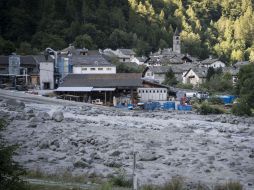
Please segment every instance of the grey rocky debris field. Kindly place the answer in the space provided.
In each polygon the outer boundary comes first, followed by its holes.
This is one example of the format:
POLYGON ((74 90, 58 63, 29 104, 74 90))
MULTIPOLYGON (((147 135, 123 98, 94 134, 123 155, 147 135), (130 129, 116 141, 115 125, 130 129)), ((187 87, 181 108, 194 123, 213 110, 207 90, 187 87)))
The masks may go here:
POLYGON ((83 106, 59 106, 47 104, 23 103, 3 100, 0 104, 0 117, 7 119, 9 125, 4 133, 7 141, 12 144, 19 144, 20 146, 15 159, 28 169, 33 170, 37 169, 49 173, 54 173, 68 171, 74 174, 88 174, 101 176, 116 175, 119 170, 124 169, 128 175, 132 173, 133 151, 137 152, 137 174, 141 183, 163 183, 175 175, 183 176, 189 182, 199 182, 209 184, 231 180, 236 180, 242 182, 248 190, 254 188, 254 118, 236 117, 229 115, 221 115, 201 116, 194 113, 174 112, 154 112, 126 111, 101 107, 83 106))

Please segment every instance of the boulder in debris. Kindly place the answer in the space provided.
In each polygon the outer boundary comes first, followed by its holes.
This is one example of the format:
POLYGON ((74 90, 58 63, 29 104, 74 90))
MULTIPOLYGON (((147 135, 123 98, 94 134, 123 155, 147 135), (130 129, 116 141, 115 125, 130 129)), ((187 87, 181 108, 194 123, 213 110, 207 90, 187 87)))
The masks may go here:
POLYGON ((24 110, 25 106, 24 102, 19 101, 14 99, 7 99, 9 100, 5 100, 1 103, 4 104, 8 107, 14 109, 14 108, 20 110, 24 110))
POLYGON ((64 117, 63 112, 59 111, 57 111, 53 113, 52 118, 54 120, 57 122, 59 122, 63 121, 64 117))
POLYGON ((51 119, 49 114, 46 112, 39 112, 37 116, 37 117, 42 119, 43 120, 50 120, 51 119))

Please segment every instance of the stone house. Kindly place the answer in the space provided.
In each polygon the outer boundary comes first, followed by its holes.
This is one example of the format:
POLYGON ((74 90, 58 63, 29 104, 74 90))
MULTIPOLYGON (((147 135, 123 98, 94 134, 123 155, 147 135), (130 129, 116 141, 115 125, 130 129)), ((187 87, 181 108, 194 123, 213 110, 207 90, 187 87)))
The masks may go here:
POLYGON ((198 86, 200 84, 204 83, 206 80, 207 72, 207 68, 190 68, 183 76, 183 84, 192 84, 194 86, 198 86))

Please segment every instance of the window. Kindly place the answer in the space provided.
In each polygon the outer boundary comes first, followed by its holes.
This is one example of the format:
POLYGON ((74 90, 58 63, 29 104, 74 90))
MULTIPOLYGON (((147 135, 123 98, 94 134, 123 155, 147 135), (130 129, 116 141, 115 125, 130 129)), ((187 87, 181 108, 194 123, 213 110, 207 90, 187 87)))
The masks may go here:
POLYGON ((87 71, 87 68, 82 68, 82 71, 87 71))
POLYGON ((113 69, 111 68, 107 68, 108 71, 113 69))
POLYGON ((102 68, 98 68, 99 71, 100 69, 100 71, 104 69, 102 68))
POLYGON ((144 93, 144 90, 142 90, 142 93, 144 93))
POLYGON ((91 71, 95 71, 97 69, 94 68, 90 68, 91 71))
POLYGON ((153 90, 153 93, 155 93, 155 90, 153 90))

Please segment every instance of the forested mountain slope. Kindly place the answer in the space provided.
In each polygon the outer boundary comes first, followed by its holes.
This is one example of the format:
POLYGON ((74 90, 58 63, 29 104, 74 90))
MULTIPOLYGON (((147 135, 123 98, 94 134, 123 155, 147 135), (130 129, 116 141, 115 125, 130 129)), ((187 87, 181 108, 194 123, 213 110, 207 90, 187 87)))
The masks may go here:
POLYGON ((49 46, 56 49, 61 49, 74 42, 78 46, 85 46, 90 49, 110 47, 114 49, 120 47, 131 48, 135 48, 138 54, 142 54, 157 50, 159 48, 172 47, 172 35, 176 27, 180 28, 181 34, 183 51, 192 55, 204 58, 211 54, 217 55, 223 60, 233 62, 239 60, 249 60, 254 61, 254 21, 253 0, 161 0, 38 0, 34 1, 26 0, 0 0, 0 13, 0 54, 7 54, 17 49, 19 53, 25 54, 44 49, 49 46))

